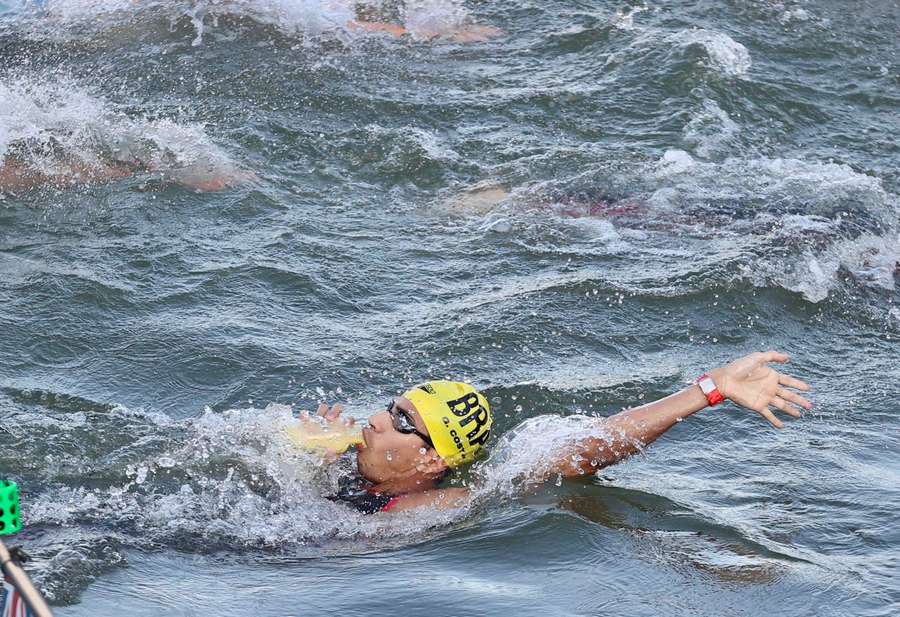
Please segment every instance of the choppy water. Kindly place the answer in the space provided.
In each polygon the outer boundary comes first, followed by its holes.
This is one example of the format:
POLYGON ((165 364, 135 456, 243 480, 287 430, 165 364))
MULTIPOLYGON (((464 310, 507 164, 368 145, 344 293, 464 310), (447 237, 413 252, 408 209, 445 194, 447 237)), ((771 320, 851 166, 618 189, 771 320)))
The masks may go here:
MULTIPOLYGON (((387 37, 344 30, 353 3, 298 0, 170 1, 0 0, 0 153, 49 172, 63 160, 90 165, 133 163, 154 170, 91 187, 53 187, 0 197, 0 470, 22 486, 33 572, 61 615, 274 615, 341 614, 712 615, 895 615, 900 609, 900 471, 897 259, 900 252, 898 146, 900 6, 895 2, 478 2, 420 1, 380 6, 381 13, 417 31, 447 31, 468 20, 502 28, 502 38, 468 45, 387 37), (285 446, 278 429, 288 414, 271 402, 307 409, 321 400, 342 400, 361 419, 411 382, 433 377, 465 378, 487 389, 506 440, 539 456, 551 446, 515 425, 543 414, 606 414, 675 391, 702 370, 747 352, 771 347, 792 353, 791 372, 815 385, 815 410, 780 432, 734 408, 703 412, 676 428, 644 456, 605 471, 604 477, 521 495, 521 460, 500 444, 483 470, 482 498, 464 512, 362 517, 321 498, 344 469, 323 469, 285 446), (224 191, 201 194, 189 187, 224 175, 237 181, 224 191)), ((557 421, 546 432, 574 430, 557 421)))

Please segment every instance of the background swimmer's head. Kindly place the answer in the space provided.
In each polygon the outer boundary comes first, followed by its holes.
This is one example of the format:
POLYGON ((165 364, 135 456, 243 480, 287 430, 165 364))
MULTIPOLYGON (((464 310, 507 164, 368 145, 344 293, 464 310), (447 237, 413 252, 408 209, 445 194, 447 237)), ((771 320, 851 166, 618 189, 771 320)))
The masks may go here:
POLYGON ((393 401, 387 409, 372 416, 363 432, 366 447, 359 449, 358 466, 361 475, 373 482, 410 490, 417 488, 427 489, 440 481, 449 470, 472 462, 489 438, 492 421, 490 407, 485 397, 467 384, 447 381, 432 381, 414 387, 393 401))

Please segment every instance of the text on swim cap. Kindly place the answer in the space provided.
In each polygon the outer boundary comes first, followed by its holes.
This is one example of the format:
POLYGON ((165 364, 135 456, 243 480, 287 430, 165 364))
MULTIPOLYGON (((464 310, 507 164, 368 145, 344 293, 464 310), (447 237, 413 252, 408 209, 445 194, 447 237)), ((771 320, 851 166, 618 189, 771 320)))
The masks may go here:
POLYGON ((481 429, 487 425, 489 418, 489 412, 479 402, 478 397, 476 393, 470 393, 460 398, 446 402, 448 407, 455 416, 464 418, 460 423, 460 427, 465 427, 474 422, 474 425, 466 435, 466 438, 471 445, 483 445, 488 439, 490 432, 488 428, 481 429))

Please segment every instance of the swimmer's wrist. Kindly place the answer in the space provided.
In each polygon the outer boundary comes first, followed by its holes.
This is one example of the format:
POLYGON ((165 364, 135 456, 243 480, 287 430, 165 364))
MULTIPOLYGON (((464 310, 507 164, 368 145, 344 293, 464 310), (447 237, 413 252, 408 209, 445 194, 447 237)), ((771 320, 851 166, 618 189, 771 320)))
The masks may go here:
POLYGON ((709 371, 703 375, 695 382, 707 400, 707 406, 715 406, 729 399, 729 395, 726 389, 726 384, 729 382, 727 376, 722 368, 717 368, 709 371))
POLYGON ((724 368, 720 367, 709 371, 708 374, 716 385, 718 390, 726 400, 731 398, 730 397, 729 387, 730 381, 724 368))

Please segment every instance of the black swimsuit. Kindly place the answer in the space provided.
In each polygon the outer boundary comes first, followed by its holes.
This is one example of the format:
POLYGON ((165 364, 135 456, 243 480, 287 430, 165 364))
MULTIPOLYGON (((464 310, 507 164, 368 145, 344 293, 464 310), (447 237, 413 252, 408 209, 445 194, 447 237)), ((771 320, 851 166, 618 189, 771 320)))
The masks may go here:
POLYGON ((399 498, 386 494, 372 491, 373 485, 364 479, 357 477, 351 477, 340 481, 338 493, 327 498, 333 501, 343 502, 364 514, 371 514, 389 511, 399 498))

